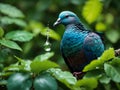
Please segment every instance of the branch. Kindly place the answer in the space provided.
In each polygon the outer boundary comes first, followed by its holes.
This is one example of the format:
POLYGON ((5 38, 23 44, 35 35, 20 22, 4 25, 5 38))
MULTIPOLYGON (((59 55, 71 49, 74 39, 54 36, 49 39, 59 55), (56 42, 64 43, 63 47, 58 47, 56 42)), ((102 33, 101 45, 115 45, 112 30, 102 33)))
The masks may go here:
POLYGON ((120 56, 120 49, 116 49, 118 50, 115 50, 115 56, 120 56))

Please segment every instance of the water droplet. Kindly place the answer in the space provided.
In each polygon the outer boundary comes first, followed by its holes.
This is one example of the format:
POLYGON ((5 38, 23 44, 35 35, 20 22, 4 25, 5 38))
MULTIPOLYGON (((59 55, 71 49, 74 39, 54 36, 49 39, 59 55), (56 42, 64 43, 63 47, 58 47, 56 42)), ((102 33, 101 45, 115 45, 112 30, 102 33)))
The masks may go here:
POLYGON ((51 43, 47 41, 46 41, 44 45, 45 52, 46 51, 50 51, 51 49, 51 43))
POLYGON ((48 26, 46 33, 47 38, 46 39, 46 43, 45 41, 44 47, 45 51, 50 51, 51 49, 51 43, 49 41, 50 30, 48 26))

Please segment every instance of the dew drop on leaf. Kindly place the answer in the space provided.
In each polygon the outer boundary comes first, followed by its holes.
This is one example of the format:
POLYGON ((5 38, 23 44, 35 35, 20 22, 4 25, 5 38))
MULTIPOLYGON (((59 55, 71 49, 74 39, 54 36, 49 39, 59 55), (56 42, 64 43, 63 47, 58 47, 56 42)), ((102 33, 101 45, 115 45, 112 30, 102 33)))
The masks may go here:
POLYGON ((48 27, 46 35, 47 36, 46 41, 44 45, 44 50, 46 51, 50 51, 51 49, 51 44, 49 40, 50 31, 49 27, 48 27))
POLYGON ((45 52, 46 51, 50 51, 51 49, 51 43, 48 41, 46 41, 44 45, 45 52))

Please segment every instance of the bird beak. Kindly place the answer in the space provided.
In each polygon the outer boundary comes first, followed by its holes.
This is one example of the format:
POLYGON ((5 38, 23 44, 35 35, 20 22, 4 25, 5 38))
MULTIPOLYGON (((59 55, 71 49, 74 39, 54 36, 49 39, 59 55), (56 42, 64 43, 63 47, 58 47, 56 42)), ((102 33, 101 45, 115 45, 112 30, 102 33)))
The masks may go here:
POLYGON ((61 23, 61 19, 59 17, 57 20, 53 25, 54 26, 59 25, 61 23))

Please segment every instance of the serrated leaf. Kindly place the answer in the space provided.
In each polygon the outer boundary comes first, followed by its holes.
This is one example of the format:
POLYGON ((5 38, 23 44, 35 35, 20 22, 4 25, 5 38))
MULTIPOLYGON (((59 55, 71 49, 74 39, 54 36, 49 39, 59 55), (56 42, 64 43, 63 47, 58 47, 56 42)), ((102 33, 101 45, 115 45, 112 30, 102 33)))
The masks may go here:
POLYGON ((7 15, 11 17, 18 17, 23 18, 24 16, 24 15, 20 10, 13 6, 9 4, 6 4, 0 3, 0 12, 7 15))
POLYGON ((51 68, 58 67, 59 67, 59 65, 51 61, 46 60, 42 61, 34 60, 30 65, 32 72, 39 73, 39 72, 47 70, 51 68))
POLYGON ((113 66, 109 64, 105 63, 104 65, 104 69, 107 76, 108 76, 114 81, 120 83, 120 68, 113 66))
POLYGON ((47 53, 40 55, 37 56, 37 58, 36 56, 34 60, 38 60, 42 61, 47 60, 53 56, 54 54, 54 52, 47 52, 47 53))
POLYGON ((21 51, 22 51, 22 50, 19 45, 15 42, 9 40, 3 39, 1 41, 0 39, 0 44, 9 48, 14 49, 21 51))
POLYGON ((11 24, 15 24, 19 26, 24 27, 27 25, 26 22, 21 19, 16 18, 12 18, 8 17, 5 16, 5 17, 0 18, 1 23, 4 24, 8 25, 11 24))
POLYGON ((17 30, 18 31, 12 31, 6 34, 5 37, 6 39, 10 39, 16 41, 24 42, 29 41, 33 38, 33 34, 31 33, 30 32, 17 30))
POLYGON ((104 51, 104 53, 100 56, 102 57, 100 57, 96 60, 91 61, 91 63, 86 66, 85 67, 83 70, 84 72, 95 69, 99 69, 99 68, 103 67, 104 62, 105 62, 115 57, 115 53, 113 48, 109 48, 109 49, 104 51))
POLYGON ((99 1, 101 0, 88 0, 84 6, 82 12, 83 17, 85 18, 87 22, 91 24, 92 23, 97 19, 101 12, 103 7, 103 4, 99 1))
POLYGON ((57 82, 56 81, 52 76, 44 74, 41 75, 35 78, 33 85, 34 83, 34 89, 37 90, 57 90, 58 88, 57 82))
POLYGON ((92 90, 96 88, 98 84, 97 79, 95 78, 87 78, 79 80, 78 80, 75 86, 79 87, 83 88, 82 87, 86 90, 92 90))

